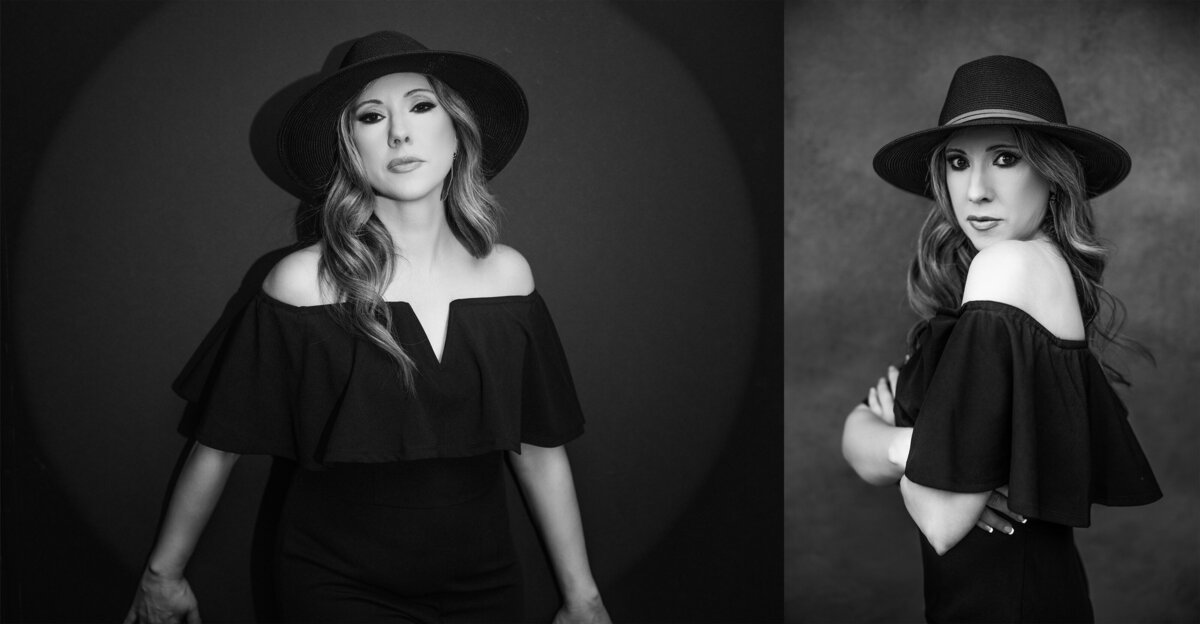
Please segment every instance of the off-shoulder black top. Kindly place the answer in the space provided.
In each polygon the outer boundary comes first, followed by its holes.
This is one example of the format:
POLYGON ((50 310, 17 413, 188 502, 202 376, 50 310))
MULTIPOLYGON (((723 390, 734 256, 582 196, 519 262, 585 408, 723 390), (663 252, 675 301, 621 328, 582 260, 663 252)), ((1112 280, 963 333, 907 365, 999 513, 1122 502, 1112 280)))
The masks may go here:
POLYGON ((940 556, 921 535, 926 617, 929 622, 1091 622, 1093 617, 1086 576, 1071 529, 1090 525, 1090 504, 1141 505, 1161 498, 1159 487, 1126 417, 1128 412, 1085 342, 1057 338, 1021 309, 998 302, 974 301, 931 318, 918 334, 915 348, 899 377, 895 407, 897 425, 914 427, 905 476, 915 483, 953 492, 984 492, 1008 484, 1010 508, 1028 518, 1028 524, 1016 524, 1013 536, 973 530, 951 550, 940 556))
POLYGON ((942 312, 930 320, 918 337, 917 347, 899 375, 895 412, 898 426, 915 426, 905 475, 915 483, 953 492, 983 492, 1008 484, 1010 509, 1024 515, 1075 527, 1090 526, 1090 504, 1142 505, 1162 497, 1150 467, 1127 420, 1127 410, 1105 377, 1102 367, 1083 340, 1060 340, 1020 308, 994 301, 972 301, 956 312, 942 312))
POLYGON ((172 386, 200 412, 185 431, 207 446, 241 454, 267 454, 295 460, 308 470, 339 462, 375 463, 432 458, 467 457, 499 450, 518 451, 522 442, 540 446, 558 446, 582 434, 584 421, 564 352, 549 312, 540 294, 460 299, 450 302, 443 358, 439 362, 410 304, 390 301, 394 335, 416 363, 415 388, 406 389, 393 362, 381 349, 345 330, 331 314, 331 305, 296 307, 277 300, 260 291, 202 346, 172 386))

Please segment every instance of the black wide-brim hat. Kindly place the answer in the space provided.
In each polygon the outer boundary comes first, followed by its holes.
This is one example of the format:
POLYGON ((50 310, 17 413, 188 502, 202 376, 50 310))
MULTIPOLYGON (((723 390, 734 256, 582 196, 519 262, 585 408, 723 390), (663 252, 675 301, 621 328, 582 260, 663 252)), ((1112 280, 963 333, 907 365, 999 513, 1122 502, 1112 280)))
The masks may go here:
POLYGON ((1057 138, 1074 151, 1085 172, 1087 197, 1095 197, 1117 186, 1130 173, 1131 157, 1119 144, 1097 133, 1068 124, 1060 95, 1049 75, 1037 65, 1022 59, 1006 56, 989 56, 962 65, 955 73, 936 127, 907 135, 890 142, 878 151, 873 160, 874 169, 884 180, 904 190, 932 199, 933 195, 928 176, 928 163, 934 149, 955 131, 974 126, 1020 126, 1057 138))
POLYGON ((471 109, 482 135, 482 156, 484 175, 490 179, 500 172, 513 156, 523 140, 528 124, 528 107, 524 92, 510 74, 491 61, 466 53, 429 49, 409 36, 394 31, 380 31, 359 38, 350 46, 337 70, 324 78, 298 100, 284 117, 277 136, 278 153, 285 171, 311 196, 320 196, 336 162, 338 117, 347 104, 371 81, 391 73, 418 73, 435 76, 462 96, 471 109))

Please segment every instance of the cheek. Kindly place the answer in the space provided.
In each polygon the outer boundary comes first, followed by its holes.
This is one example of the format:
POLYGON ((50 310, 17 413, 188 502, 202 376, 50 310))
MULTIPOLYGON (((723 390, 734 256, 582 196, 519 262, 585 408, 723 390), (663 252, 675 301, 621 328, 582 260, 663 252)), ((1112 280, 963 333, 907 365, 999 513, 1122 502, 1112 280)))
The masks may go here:
POLYGON ((443 123, 439 123, 437 130, 438 143, 444 146, 452 153, 457 149, 457 140, 452 121, 447 116, 443 123))
MULTIPOLYGON (((364 125, 355 129, 352 136, 353 142, 358 153, 364 164, 370 165, 373 161, 379 158, 380 148, 381 143, 378 137, 379 132, 376 128, 376 125, 364 125)), ((381 144, 386 147, 386 141, 381 144)))
POLYGON ((947 173, 946 185, 950 200, 955 213, 956 219, 961 220, 966 217, 964 213, 967 207, 966 196, 967 176, 954 172, 947 173))
POLYGON ((1040 224, 1045 213, 1049 192, 1049 185, 1035 175, 1030 174, 1013 180, 1012 194, 1025 222, 1034 225, 1040 224))

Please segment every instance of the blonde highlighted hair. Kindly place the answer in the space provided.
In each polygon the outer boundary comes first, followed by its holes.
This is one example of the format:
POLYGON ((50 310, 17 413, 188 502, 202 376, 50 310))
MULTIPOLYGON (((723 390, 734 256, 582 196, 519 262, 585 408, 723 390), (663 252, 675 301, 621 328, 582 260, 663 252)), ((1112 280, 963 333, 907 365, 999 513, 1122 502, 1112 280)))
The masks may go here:
MULTIPOLYGON (((353 103, 357 101, 357 94, 340 113, 338 124, 338 157, 326 187, 319 220, 322 249, 319 264, 320 282, 340 305, 333 306, 335 318, 350 331, 363 337, 384 351, 396 364, 406 386, 413 388, 415 365, 410 355, 391 333, 392 322, 391 309, 383 298, 383 292, 393 276, 397 257, 393 240, 374 212, 375 195, 367 179, 363 164, 353 139, 353 103)), ((446 110, 454 125, 458 148, 443 189, 443 199, 448 223, 455 236, 474 257, 485 257, 490 253, 498 237, 501 208, 487 187, 487 173, 483 169, 482 136, 474 114, 460 95, 435 77, 426 75, 439 103, 446 110)))
MULTIPOLYGON (((1090 345, 1111 381, 1128 385, 1128 380, 1104 358, 1107 348, 1115 345, 1152 360, 1152 356, 1143 346, 1121 334, 1125 313, 1123 303, 1103 287, 1102 279, 1110 251, 1107 245, 1096 234, 1092 207, 1087 197, 1084 171, 1075 153, 1058 139, 1031 129, 1012 127, 1014 139, 1022 155, 1034 170, 1048 182, 1052 193, 1041 229, 1057 247, 1070 268, 1090 345)), ((976 250, 958 224, 946 184, 946 139, 930 156, 928 170, 935 201, 919 233, 917 252, 908 270, 908 299, 911 308, 925 320, 940 310, 954 310, 960 306, 968 270, 976 250)), ((914 346, 923 320, 909 334, 910 348, 914 346)))

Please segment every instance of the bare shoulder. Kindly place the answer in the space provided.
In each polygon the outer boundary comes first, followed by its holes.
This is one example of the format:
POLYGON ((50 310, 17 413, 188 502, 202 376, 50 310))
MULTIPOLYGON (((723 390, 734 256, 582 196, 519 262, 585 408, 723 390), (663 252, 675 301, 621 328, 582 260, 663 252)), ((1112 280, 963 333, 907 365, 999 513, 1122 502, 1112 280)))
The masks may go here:
POLYGON ((1034 281, 1039 273, 1039 265, 1043 264, 1040 251, 1029 242, 1021 241, 1002 241, 985 248, 977 253, 970 266, 964 290, 963 301, 984 300, 997 301, 1025 309, 1036 292, 1034 281))
POLYGON ((981 250, 972 261, 964 289, 963 302, 983 300, 1001 302, 1021 309, 1057 336, 1074 338, 1083 335, 1083 327, 1070 268, 1049 243, 1035 241, 1003 241, 981 250))
POLYGON ((531 268, 524 256, 514 249, 506 245, 496 244, 489 255, 481 259, 479 265, 483 278, 488 284, 489 296, 527 295, 533 291, 535 286, 531 268))
POLYGON ((321 251, 318 243, 308 247, 292 252, 279 261, 268 274, 263 284, 263 289, 266 294, 275 299, 294 306, 307 306, 320 305, 328 302, 323 299, 319 283, 319 273, 318 269, 321 251))

